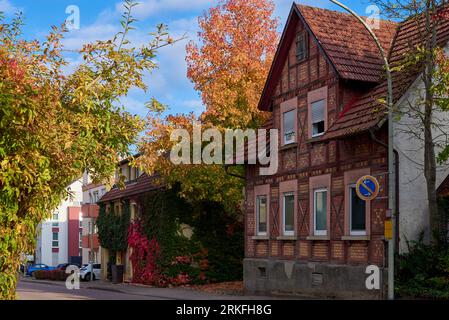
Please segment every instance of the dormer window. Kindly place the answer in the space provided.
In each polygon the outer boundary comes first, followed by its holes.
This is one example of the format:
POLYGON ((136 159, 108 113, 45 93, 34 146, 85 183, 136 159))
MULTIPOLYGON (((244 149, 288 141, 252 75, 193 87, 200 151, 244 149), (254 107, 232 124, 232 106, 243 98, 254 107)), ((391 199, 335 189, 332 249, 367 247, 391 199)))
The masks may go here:
POLYGON ((307 39, 306 32, 304 31, 297 33, 296 46, 296 52, 297 62, 301 62, 305 60, 307 57, 307 39))

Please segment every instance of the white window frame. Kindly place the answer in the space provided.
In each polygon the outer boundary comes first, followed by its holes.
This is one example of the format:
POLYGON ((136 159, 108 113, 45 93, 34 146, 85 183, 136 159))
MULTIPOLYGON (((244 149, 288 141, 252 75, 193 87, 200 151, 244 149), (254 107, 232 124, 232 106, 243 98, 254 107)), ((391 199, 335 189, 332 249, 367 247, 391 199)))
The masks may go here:
POLYGON ((259 236, 266 236, 268 231, 268 195, 261 194, 256 196, 256 234, 259 236), (266 227, 267 231, 263 232, 262 233, 259 229, 260 225, 259 222, 260 218, 259 205, 259 199, 260 197, 264 197, 266 202, 266 227))
POLYGON ((352 228, 352 199, 353 195, 352 190, 356 188, 356 184, 352 184, 350 185, 349 186, 349 227, 350 235, 353 236, 366 236, 367 234, 367 229, 366 231, 367 226, 366 215, 366 206, 365 209, 365 229, 364 231, 358 230, 353 231, 352 228))
POLYGON ((99 191, 95 191, 92 193, 93 197, 93 204, 97 203, 99 199, 99 191))
POLYGON ((312 138, 319 137, 325 134, 326 130, 326 117, 327 105, 326 107, 327 100, 325 99, 321 99, 319 100, 318 100, 311 102, 310 110, 312 113, 313 109, 313 104, 323 101, 324 106, 323 109, 323 115, 324 119, 323 120, 324 124, 324 128, 323 132, 315 134, 313 133, 314 129, 314 123, 312 118, 311 129, 312 138))
POLYGON ((282 132, 284 144, 285 145, 291 144, 296 142, 296 136, 295 119, 296 113, 294 109, 293 109, 291 110, 290 110, 283 112, 282 116, 283 128, 283 132, 282 132), (291 113, 293 114, 293 123, 294 127, 292 132, 288 133, 293 137, 289 140, 287 140, 286 135, 287 137, 285 130, 285 125, 284 118, 285 120, 285 115, 291 113))
POLYGON ((295 234, 295 203, 296 199, 295 194, 294 192, 284 192, 282 196, 283 205, 282 212, 282 221, 283 235, 286 236, 294 236, 295 234), (293 220, 294 218, 293 224, 294 226, 293 231, 287 230, 286 229, 285 219, 286 215, 285 216, 286 201, 285 201, 287 196, 293 196, 294 201, 293 212, 293 220))
POLYGON ((57 232, 52 232, 52 248, 59 248, 59 233, 57 232), (54 239, 53 235, 56 234, 57 236, 57 240, 54 240, 54 239), (56 241, 57 245, 55 246, 54 244, 56 241))
POLYGON ((329 208, 328 209, 329 204, 327 202, 328 196, 328 192, 329 192, 327 188, 322 188, 314 190, 313 205, 313 217, 314 231, 314 235, 321 236, 327 236, 328 222, 327 215, 329 208), (317 194, 319 193, 323 193, 325 192, 326 194, 325 198, 326 204, 326 213, 325 211, 326 219, 326 230, 317 230, 316 227, 317 226, 316 219, 317 215, 316 206, 317 194))

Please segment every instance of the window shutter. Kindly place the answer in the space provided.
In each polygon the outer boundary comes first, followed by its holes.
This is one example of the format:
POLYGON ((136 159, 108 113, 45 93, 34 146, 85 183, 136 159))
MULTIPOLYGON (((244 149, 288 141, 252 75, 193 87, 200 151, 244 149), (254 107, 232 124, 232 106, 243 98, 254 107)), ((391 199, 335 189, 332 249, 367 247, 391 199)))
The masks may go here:
POLYGON ((325 120, 325 100, 322 100, 312 103, 311 112, 312 110, 312 123, 317 123, 321 122, 325 120))

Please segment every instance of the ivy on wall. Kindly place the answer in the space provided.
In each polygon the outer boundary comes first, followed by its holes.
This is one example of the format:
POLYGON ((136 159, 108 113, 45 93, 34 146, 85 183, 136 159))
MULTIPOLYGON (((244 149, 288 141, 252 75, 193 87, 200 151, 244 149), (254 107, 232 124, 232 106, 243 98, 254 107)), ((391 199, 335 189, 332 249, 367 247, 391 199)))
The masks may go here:
POLYGON ((203 202, 194 205, 189 203, 178 195, 178 188, 174 187, 170 189, 161 189, 142 194, 137 200, 139 208, 139 215, 135 221, 130 223, 130 202, 125 200, 122 215, 115 213, 112 203, 110 212, 106 214, 106 205, 102 203, 97 221, 100 244, 108 249, 111 256, 115 256, 116 252, 126 251, 128 247, 133 248, 132 257, 134 282, 160 286, 192 284, 238 280, 242 278, 242 263, 244 252, 244 232, 243 223, 238 219, 239 215, 234 213, 230 213, 220 204, 213 202, 203 202), (183 232, 183 228, 191 232, 183 232))
POLYGON ((180 283, 185 283, 188 277, 189 283, 196 283, 241 280, 242 275, 242 262, 244 253, 243 246, 244 241, 243 224, 239 221, 236 214, 230 214, 219 204, 212 202, 204 202, 193 205, 178 196, 177 187, 171 189, 154 191, 141 196, 139 200, 141 207, 141 221, 144 232, 148 239, 157 239, 161 249, 158 263, 163 273, 170 279, 176 279, 180 283), (181 227, 189 225, 193 232, 190 238, 182 234, 181 227))
POLYGON ((99 210, 99 215, 96 221, 100 245, 109 250, 111 255, 114 256, 116 252, 126 251, 128 245, 127 240, 127 234, 130 222, 130 202, 127 200, 123 202, 123 208, 122 215, 115 211, 115 206, 111 205, 109 213, 106 213, 106 204, 101 204, 99 210))

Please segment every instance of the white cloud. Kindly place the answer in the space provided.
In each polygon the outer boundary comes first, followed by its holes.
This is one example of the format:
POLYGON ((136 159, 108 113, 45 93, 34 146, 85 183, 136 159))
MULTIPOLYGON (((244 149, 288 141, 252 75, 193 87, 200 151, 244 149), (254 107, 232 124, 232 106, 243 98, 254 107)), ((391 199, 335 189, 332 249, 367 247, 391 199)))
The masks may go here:
POLYGON ((10 0, 0 0, 0 12, 4 12, 6 14, 12 14, 22 10, 12 4, 10 0))
POLYGON ((92 42, 96 40, 105 40, 109 39, 120 30, 119 26, 114 25, 110 24, 100 24, 96 23, 87 27, 82 27, 78 30, 72 30, 68 33, 63 41, 65 48, 71 50, 76 50, 81 49, 82 45, 92 42))
MULTIPOLYGON (((160 15, 176 12, 190 12, 205 9, 211 5, 217 4, 217 0, 192 0, 188 1, 184 0, 141 0, 134 10, 134 14, 136 18, 141 19, 147 18, 151 16, 160 15)), ((123 2, 116 4, 116 11, 122 14, 124 10, 123 6, 123 2)))

